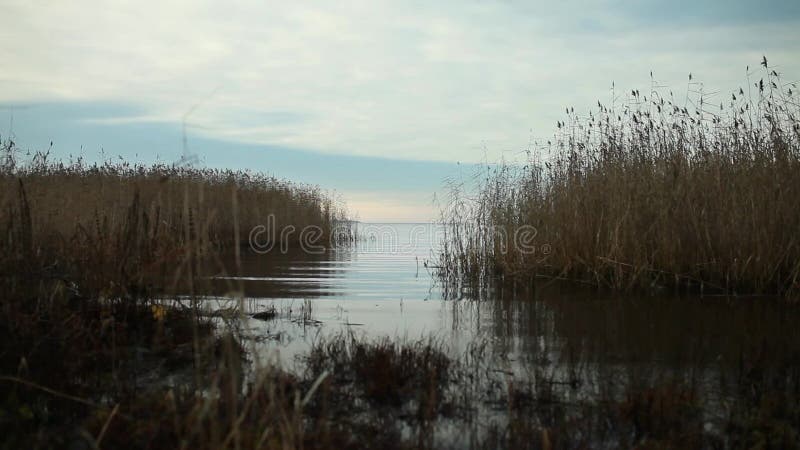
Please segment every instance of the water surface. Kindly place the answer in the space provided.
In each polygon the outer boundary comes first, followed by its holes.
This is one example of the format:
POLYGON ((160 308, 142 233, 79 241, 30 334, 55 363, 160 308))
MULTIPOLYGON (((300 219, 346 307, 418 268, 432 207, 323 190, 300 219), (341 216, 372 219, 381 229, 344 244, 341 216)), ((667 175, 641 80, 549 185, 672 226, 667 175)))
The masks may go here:
POLYGON ((566 286, 549 286, 536 289, 498 288, 480 300, 471 298, 468 292, 461 292, 456 299, 448 299, 433 275, 434 261, 443 237, 441 226, 429 224, 359 224, 360 241, 351 246, 314 254, 299 252, 281 253, 278 249, 266 254, 242 252, 240 274, 219 274, 214 280, 216 295, 242 291, 247 314, 274 308, 282 315, 296 317, 310 308, 312 321, 247 321, 254 336, 283 338, 270 340, 270 349, 292 357, 323 334, 350 331, 372 337, 388 336, 414 340, 432 335, 458 350, 475 338, 488 339, 502 352, 523 360, 546 347, 554 359, 564 358, 562 353, 607 364, 630 364, 671 365, 702 361, 715 364, 731 361, 756 346, 794 348, 797 334, 795 325, 800 317, 798 308, 767 298, 680 297, 661 295, 617 295, 566 286))
POLYGON ((374 340, 387 336, 398 341, 435 339, 456 359, 480 346, 483 367, 498 385, 513 380, 555 386, 564 401, 624 399, 631 386, 650 386, 677 381, 691 386, 703 406, 708 429, 723 435, 728 401, 740 395, 741 381, 752 367, 779 364, 800 354, 800 312, 797 307, 766 298, 679 297, 662 295, 618 295, 561 285, 496 288, 480 299, 472 298, 467 290, 447 299, 431 269, 442 238, 440 226, 420 224, 359 224, 360 242, 316 255, 300 252, 242 253, 239 274, 221 273, 213 279, 215 295, 206 298, 217 309, 235 301, 219 299, 241 292, 241 305, 247 315, 275 308, 277 319, 261 320, 246 316, 244 322, 250 351, 259 362, 274 361, 288 368, 298 367, 312 344, 328 335, 348 332, 374 340))

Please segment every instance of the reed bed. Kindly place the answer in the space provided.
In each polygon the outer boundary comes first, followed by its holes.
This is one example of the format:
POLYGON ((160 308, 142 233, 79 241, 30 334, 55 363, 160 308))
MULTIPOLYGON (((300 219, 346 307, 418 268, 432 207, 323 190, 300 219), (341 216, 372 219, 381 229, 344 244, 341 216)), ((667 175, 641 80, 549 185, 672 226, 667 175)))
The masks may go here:
POLYGON ((628 91, 624 101, 598 105, 584 116, 568 108, 552 139, 529 150, 528 164, 499 164, 480 174, 477 193, 462 184, 452 183, 453 194, 442 215, 449 235, 440 260, 442 277, 479 285, 495 279, 566 279, 617 290, 662 289, 738 294, 796 295, 800 286, 800 101, 795 82, 787 82, 763 59, 759 72, 748 72, 747 84, 733 93, 712 95, 690 76, 685 96, 677 96, 652 82, 651 92, 628 91))
MULTIPOLYGON (((0 172, 0 227, 6 234, 4 260, 30 264, 40 256, 48 261, 39 261, 55 276, 72 267, 100 281, 116 275, 105 273, 111 270, 136 277, 165 276, 192 281, 182 262, 190 262, 196 271, 198 263, 224 251, 232 253, 237 246, 247 245, 250 231, 257 226, 265 226, 275 231, 265 235, 262 240, 271 236, 288 247, 298 247, 302 230, 315 227, 319 245, 328 246, 337 220, 344 217, 344 208, 316 187, 291 183, 258 173, 157 164, 148 166, 109 161, 102 164, 87 164, 80 160, 68 162, 51 161, 48 152, 38 152, 23 163, 19 162, 19 151, 12 141, 5 141, 2 148, 0 172), (280 230, 294 230, 281 237, 280 230)), ((215 271, 236 269, 231 267, 211 267, 215 271)))
MULTIPOLYGON (((317 188, 289 183, 259 174, 161 165, 96 164, 52 162, 47 152, 39 152, 23 163, 13 142, 4 141, 0 155, 0 428, 0 448, 47 448, 152 447, 154 435, 164 449, 195 443, 192 448, 238 448, 243 432, 230 411, 242 405, 243 351, 233 327, 218 330, 212 318, 202 316, 199 299, 211 275, 238 271, 236 265, 222 263, 222 253, 239 253, 252 226, 296 227, 316 226, 321 231, 320 244, 325 244, 335 221, 343 215, 341 208, 317 188), (126 434, 114 434, 122 427, 126 434)), ((248 399, 246 404, 284 415, 270 422, 280 429, 260 446, 267 448, 302 446, 293 440, 297 422, 292 403, 273 391, 282 385, 266 370, 263 376, 271 380, 262 397, 248 399)), ((298 245, 296 233, 286 244, 298 245)))
POLYGON ((31 224, 34 233, 43 232, 71 234, 77 224, 87 230, 95 230, 99 225, 111 229, 127 219, 128 210, 135 196, 153 227, 166 227, 158 232, 170 232, 188 222, 192 232, 217 243, 230 243, 237 239, 246 242, 249 231, 256 225, 267 225, 271 216, 275 218, 277 229, 293 225, 297 231, 291 238, 296 242, 300 229, 310 225, 319 226, 328 234, 333 221, 344 218, 342 208, 316 186, 293 183, 262 174, 243 170, 197 168, 189 165, 141 164, 108 161, 102 164, 87 164, 81 159, 66 163, 50 161, 49 152, 38 152, 25 163, 18 163, 19 152, 12 141, 5 141, 3 147, 0 180, 5 204, 16 198, 16 185, 22 182, 28 201, 36 207, 31 210, 31 224))

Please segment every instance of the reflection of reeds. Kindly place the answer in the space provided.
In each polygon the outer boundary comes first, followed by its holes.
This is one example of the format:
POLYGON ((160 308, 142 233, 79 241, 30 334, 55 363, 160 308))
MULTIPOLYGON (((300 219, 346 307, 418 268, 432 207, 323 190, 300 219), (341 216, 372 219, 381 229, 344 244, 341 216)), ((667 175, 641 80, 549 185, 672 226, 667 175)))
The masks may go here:
POLYGON ((654 89, 649 94, 632 91, 623 105, 602 106, 582 118, 570 109, 552 141, 524 167, 508 165, 488 170, 476 198, 457 188, 452 202, 444 213, 449 236, 441 261, 445 275, 474 280, 498 275, 571 279, 620 290, 649 286, 744 293, 786 293, 797 289, 800 273, 800 106, 795 85, 784 81, 765 63, 758 81, 721 99, 702 94, 702 84, 690 83, 686 101, 654 89), (513 241, 514 232, 526 224, 536 229, 531 252, 523 252, 513 241))
POLYGON ((751 446, 760 441, 763 447, 796 448, 800 410, 797 406, 799 373, 794 356, 763 351, 742 353, 742 372, 723 368, 719 375, 726 380, 709 389, 690 366, 630 365, 605 372, 599 367, 584 367, 579 371, 568 370, 577 360, 545 367, 541 361, 520 362, 525 370, 502 370, 508 358, 493 354, 489 342, 477 340, 458 357, 452 357, 447 349, 435 340, 393 342, 388 340, 367 341, 345 334, 317 341, 306 358, 300 385, 307 388, 323 378, 305 416, 315 431, 314 439, 331 446, 331 437, 390 448, 464 447, 469 448, 566 448, 623 447, 690 448, 751 446))

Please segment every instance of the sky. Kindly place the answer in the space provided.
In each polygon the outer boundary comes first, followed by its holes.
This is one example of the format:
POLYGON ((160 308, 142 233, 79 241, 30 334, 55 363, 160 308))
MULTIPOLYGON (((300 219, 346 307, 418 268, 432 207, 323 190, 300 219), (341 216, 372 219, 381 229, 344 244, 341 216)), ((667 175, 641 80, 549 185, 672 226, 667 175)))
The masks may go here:
POLYGON ((764 54, 787 79, 800 79, 800 1, 671 1, 600 0, 583 2, 491 1, 392 2, 340 0, 327 2, 210 1, 70 1, 0 0, 0 136, 12 136, 19 146, 38 150, 52 143, 54 156, 81 155, 90 160, 119 156, 140 161, 176 161, 182 156, 184 123, 188 150, 205 166, 255 169, 300 182, 316 184, 342 198, 354 214, 365 221, 426 221, 438 215, 434 196, 443 194, 445 180, 459 179, 478 164, 520 158, 531 142, 551 135, 566 106, 585 114, 599 101, 610 102, 612 82, 623 90, 650 88, 650 71, 659 85, 677 91, 686 90, 688 72, 714 91, 725 93, 743 84, 747 66, 756 67, 764 54))

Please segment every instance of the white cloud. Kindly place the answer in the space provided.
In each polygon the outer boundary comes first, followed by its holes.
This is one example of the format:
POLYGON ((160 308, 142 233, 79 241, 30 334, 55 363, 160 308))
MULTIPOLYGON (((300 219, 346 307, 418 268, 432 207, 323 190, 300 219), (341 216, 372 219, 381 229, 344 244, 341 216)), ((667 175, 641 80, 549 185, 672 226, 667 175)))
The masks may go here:
POLYGON ((200 103, 189 119, 199 132, 242 141, 293 146, 325 152, 421 159, 475 161, 523 149, 532 135, 547 136, 566 105, 585 111, 599 99, 608 99, 611 80, 623 87, 646 85, 650 70, 677 90, 683 89, 688 71, 712 86, 729 89, 743 80, 745 64, 755 65, 764 53, 790 74, 800 74, 797 21, 766 23, 641 24, 647 18, 622 16, 607 2, 559 7, 545 3, 523 9, 511 3, 475 3, 427 4, 344 1, 313 7, 284 2, 161 2, 129 1, 105 2, 101 8, 93 2, 38 2, 5 0, 0 26, 0 101, 13 102, 63 100, 130 102, 142 107, 147 120, 179 122, 189 108, 200 103))

